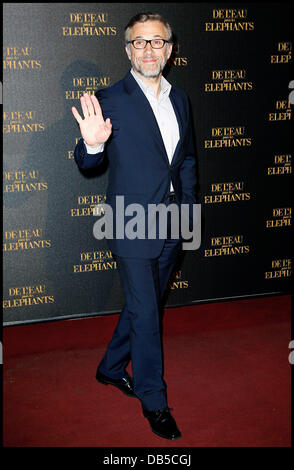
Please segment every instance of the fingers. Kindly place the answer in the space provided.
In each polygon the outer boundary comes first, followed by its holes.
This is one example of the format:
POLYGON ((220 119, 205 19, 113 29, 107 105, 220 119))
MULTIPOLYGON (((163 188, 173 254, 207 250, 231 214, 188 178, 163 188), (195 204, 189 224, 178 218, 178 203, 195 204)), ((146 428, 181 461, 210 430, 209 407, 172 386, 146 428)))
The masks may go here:
MULTIPOLYGON (((98 118, 98 121, 101 121, 101 124, 104 123, 104 119, 102 113, 101 107, 98 100, 95 95, 89 95, 88 93, 84 93, 84 94, 80 99, 81 106, 83 113, 85 119, 92 117, 98 118)), ((80 125, 84 121, 75 107, 72 107, 72 112, 75 118, 80 125)), ((112 126, 109 117, 105 122, 107 129, 111 130, 112 126)))
POLYGON ((71 109, 73 114, 75 118, 79 124, 82 122, 82 119, 80 115, 75 107, 72 107, 71 109))
POLYGON ((80 98, 80 101, 84 117, 85 118, 89 117, 89 116, 94 114, 93 106, 89 97, 86 93, 80 98), (92 107, 92 111, 91 109, 92 107))
POLYGON ((102 118, 102 111, 98 100, 95 95, 91 95, 91 97, 90 98, 94 107, 95 113, 96 115, 102 118))
POLYGON ((110 120, 110 118, 107 118, 105 122, 105 124, 108 130, 110 131, 112 128, 112 124, 110 120))
POLYGON ((102 111, 99 103, 98 100, 95 95, 89 95, 88 93, 84 93, 84 94, 80 99, 81 105, 83 112, 85 118, 95 116, 97 116, 102 122, 103 118, 102 111))

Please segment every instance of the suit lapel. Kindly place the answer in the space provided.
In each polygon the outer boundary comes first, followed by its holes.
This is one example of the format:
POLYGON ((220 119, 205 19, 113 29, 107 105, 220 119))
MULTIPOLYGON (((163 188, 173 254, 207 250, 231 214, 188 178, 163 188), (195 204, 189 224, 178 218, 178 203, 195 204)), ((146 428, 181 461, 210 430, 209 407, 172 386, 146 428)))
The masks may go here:
POLYGON ((170 100, 174 109, 177 119, 179 127, 180 140, 180 142, 183 136, 183 119, 182 121, 183 112, 181 112, 181 102, 179 97, 173 87, 172 86, 170 93, 170 100))
POLYGON ((182 102, 179 96, 176 92, 172 86, 170 93, 170 100, 174 109, 177 119, 179 127, 179 133, 180 137, 177 145, 172 159, 172 163, 176 160, 177 156, 178 153, 183 142, 184 125, 183 121, 183 117, 182 102))
POLYGON ((130 96, 134 111, 141 122, 143 127, 144 125, 146 129, 146 133, 154 137, 154 142, 155 142, 159 152, 163 157, 167 164, 169 165, 169 162, 165 147, 158 124, 152 109, 148 100, 134 78, 130 72, 129 72, 124 80, 124 84, 126 89, 130 96))
MULTIPOLYGON (((146 127, 146 131, 153 136, 159 151, 169 166, 170 164, 160 130, 151 106, 148 100, 130 72, 129 71, 124 80, 124 85, 131 98, 131 100, 134 106, 134 111, 138 117, 142 121, 142 125, 146 127)), ((173 161, 174 161, 181 145, 183 133, 183 126, 181 108, 181 102, 175 90, 172 87, 170 94, 170 99, 175 112, 179 127, 180 138, 173 156, 173 161)))

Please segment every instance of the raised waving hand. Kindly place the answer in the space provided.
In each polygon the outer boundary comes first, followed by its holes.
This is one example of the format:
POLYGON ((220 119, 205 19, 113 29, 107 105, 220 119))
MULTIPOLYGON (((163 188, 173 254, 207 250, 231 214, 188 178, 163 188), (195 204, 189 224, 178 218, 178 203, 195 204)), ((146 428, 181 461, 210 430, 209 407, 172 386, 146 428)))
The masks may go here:
POLYGON ((103 143, 107 141, 111 134, 112 130, 112 125, 108 117, 104 122, 104 120, 99 102, 95 95, 90 95, 86 92, 80 99, 80 101, 84 117, 83 119, 75 107, 72 107, 72 112, 80 127, 81 134, 85 142, 90 146, 98 146, 103 143))

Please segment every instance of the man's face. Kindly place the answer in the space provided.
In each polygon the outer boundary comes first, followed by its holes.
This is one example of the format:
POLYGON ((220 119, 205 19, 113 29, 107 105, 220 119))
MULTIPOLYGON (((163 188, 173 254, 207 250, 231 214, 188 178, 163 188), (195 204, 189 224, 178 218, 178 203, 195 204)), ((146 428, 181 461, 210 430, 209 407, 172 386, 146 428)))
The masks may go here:
MULTIPOLYGON (((145 49, 135 49, 131 43, 125 48, 134 70, 138 72, 146 78, 152 77, 156 77, 161 73, 164 68, 166 63, 170 56, 172 51, 172 44, 168 44, 166 43, 162 49, 153 49, 150 43, 148 43, 145 49)), ((167 39, 167 32, 165 26, 159 21, 147 21, 143 23, 137 23, 131 28, 130 35, 130 40, 139 39, 154 39, 158 38, 167 39)))

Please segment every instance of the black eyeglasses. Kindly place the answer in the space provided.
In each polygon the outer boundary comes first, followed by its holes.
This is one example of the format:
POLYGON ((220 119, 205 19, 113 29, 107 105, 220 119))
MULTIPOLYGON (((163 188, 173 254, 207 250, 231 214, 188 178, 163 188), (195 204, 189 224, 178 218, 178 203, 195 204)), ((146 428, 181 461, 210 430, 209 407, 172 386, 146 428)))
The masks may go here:
POLYGON ((136 40, 128 41, 127 44, 132 44, 134 48, 139 49, 145 49, 148 43, 150 43, 151 47, 154 49, 160 49, 164 47, 165 43, 170 43, 170 41, 162 39, 153 39, 149 40, 143 39, 134 39, 136 40))

